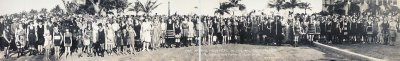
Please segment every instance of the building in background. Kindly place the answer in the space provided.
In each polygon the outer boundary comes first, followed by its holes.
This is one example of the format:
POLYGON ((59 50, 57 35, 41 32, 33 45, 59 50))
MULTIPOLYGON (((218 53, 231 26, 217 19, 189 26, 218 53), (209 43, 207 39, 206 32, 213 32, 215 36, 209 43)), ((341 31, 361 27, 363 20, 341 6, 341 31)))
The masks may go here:
POLYGON ((368 13, 376 14, 383 14, 392 13, 396 12, 397 13, 399 9, 399 4, 397 0, 323 0, 323 10, 324 10, 328 13, 330 13, 341 12, 336 14, 348 15, 352 15, 353 13, 362 14, 370 14, 368 13))

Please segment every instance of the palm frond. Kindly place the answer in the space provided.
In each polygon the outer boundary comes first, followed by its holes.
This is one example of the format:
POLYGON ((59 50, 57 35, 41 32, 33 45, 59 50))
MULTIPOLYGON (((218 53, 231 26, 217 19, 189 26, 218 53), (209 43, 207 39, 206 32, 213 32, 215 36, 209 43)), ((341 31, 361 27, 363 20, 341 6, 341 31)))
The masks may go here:
POLYGON ((245 5, 243 4, 240 4, 236 5, 240 8, 238 9, 242 11, 246 9, 245 5))

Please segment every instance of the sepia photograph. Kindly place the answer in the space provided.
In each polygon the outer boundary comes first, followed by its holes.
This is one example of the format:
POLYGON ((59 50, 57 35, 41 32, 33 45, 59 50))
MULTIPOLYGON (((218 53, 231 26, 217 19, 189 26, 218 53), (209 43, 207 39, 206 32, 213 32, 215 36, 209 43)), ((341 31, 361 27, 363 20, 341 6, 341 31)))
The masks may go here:
POLYGON ((0 0, 0 61, 400 61, 400 40, 400 21, 400 4, 400 0, 0 0))

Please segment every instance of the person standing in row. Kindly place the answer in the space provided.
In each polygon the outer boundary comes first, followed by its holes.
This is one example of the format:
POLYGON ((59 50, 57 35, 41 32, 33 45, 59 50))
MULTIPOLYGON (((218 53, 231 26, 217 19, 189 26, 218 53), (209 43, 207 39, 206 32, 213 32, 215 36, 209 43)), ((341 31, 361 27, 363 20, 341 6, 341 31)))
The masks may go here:
POLYGON ((106 42, 106 47, 105 45, 108 55, 112 55, 112 51, 115 46, 116 37, 115 39, 116 35, 116 32, 115 34, 116 30, 115 28, 117 27, 113 27, 118 25, 114 24, 114 21, 113 20, 109 20, 109 24, 108 22, 107 25, 105 26, 107 26, 105 30, 106 30, 106 34, 107 36, 105 44, 106 42))
POLYGON ((71 54, 72 54, 71 51, 71 49, 70 49, 72 45, 72 34, 69 29, 65 29, 64 38, 63 37, 64 41, 64 45, 65 49, 64 48, 66 56, 66 57, 71 54))
POLYGON ((105 54, 104 53, 106 49, 106 40, 107 42, 106 37, 106 31, 107 31, 106 27, 107 29, 106 24, 102 23, 98 24, 100 25, 96 25, 100 28, 98 28, 98 34, 97 32, 98 36, 97 34, 98 38, 97 40, 98 40, 96 43, 97 48, 97 52, 100 53, 98 55, 102 54, 100 55, 104 56, 105 54))
POLYGON ((6 28, 1 30, 3 31, 1 31, 2 33, 1 32, 2 36, 1 34, 2 38, 1 40, 6 42, 1 43, 4 44, 3 47, 4 45, 4 56, 5 58, 9 58, 10 57, 9 54, 10 54, 9 51, 11 40, 10 34, 11 36, 10 31, 10 30, 9 26, 5 26, 7 25, 3 26, 6 28))
POLYGON ((54 48, 55 52, 54 50, 54 56, 55 54, 56 58, 60 58, 61 53, 60 52, 59 50, 61 49, 62 40, 62 36, 63 37, 61 32, 59 30, 59 26, 56 22, 55 24, 52 25, 54 25, 53 30, 53 35, 52 33, 53 37, 53 42, 54 48))
POLYGON ((204 24, 203 28, 204 30, 203 31, 204 33, 202 41, 204 42, 201 42, 205 45, 208 45, 209 39, 208 41, 209 37, 208 39, 209 33, 209 26, 207 20, 208 22, 208 17, 203 17, 202 20, 203 26, 204 24))
POLYGON ((36 30, 33 22, 29 22, 31 23, 29 24, 27 33, 28 35, 27 36, 29 41, 28 46, 29 44, 30 55, 33 55, 34 53, 35 46, 36 42, 35 44, 36 40, 36 30))
POLYGON ((92 34, 93 32, 91 24, 92 25, 91 23, 87 23, 87 25, 85 25, 86 27, 83 31, 84 35, 83 36, 84 41, 83 39, 84 42, 83 43, 84 47, 83 48, 84 53, 87 53, 89 57, 90 56, 91 56, 92 51, 91 53, 92 49, 91 46, 93 42, 92 43, 93 38, 92 40, 93 36, 92 34))
POLYGON ((165 18, 161 18, 160 22, 161 20, 160 28, 161 26, 160 35, 161 39, 160 40, 160 44, 161 46, 159 47, 165 47, 166 40, 166 36, 167 34, 166 33, 167 29, 167 25, 164 19, 165 18))
POLYGON ((388 18, 389 20, 389 30, 390 36, 389 34, 390 39, 389 43, 390 42, 389 44, 390 46, 394 46, 395 45, 396 37, 397 37, 396 26, 398 22, 397 21, 394 17, 390 17, 388 18))
POLYGON ((43 35, 45 40, 44 41, 44 45, 43 46, 44 50, 44 54, 46 55, 50 55, 52 46, 53 46, 52 43, 53 43, 52 38, 51 32, 52 28, 52 26, 48 20, 46 23, 45 21, 44 30, 44 34, 43 35))
POLYGON ((185 17, 183 18, 181 19, 183 19, 181 24, 179 26, 183 27, 182 28, 182 36, 181 43, 184 44, 182 45, 187 47, 190 45, 188 44, 189 42, 188 38, 189 39, 188 35, 189 37, 189 24, 188 26, 189 19, 185 17))
MULTIPOLYGON (((166 36, 165 34, 166 38, 166 46, 164 47, 168 48, 172 48, 172 44, 175 43, 175 34, 176 35, 175 31, 176 33, 175 28, 175 24, 171 22, 173 21, 170 19, 168 19, 166 31, 166 36)), ((177 41, 179 39, 177 38, 176 38, 177 41)), ((175 44, 178 45, 180 44, 175 44)))
POLYGON ((129 49, 128 49, 131 54, 134 54, 135 50, 135 38, 137 34, 136 33, 134 30, 134 24, 131 23, 133 22, 129 22, 129 24, 127 28, 128 34, 128 40, 127 41, 129 49))
POLYGON ((45 42, 44 33, 44 27, 43 22, 37 22, 39 23, 37 27, 37 38, 38 38, 36 43, 38 46, 38 48, 39 54, 43 54, 43 51, 44 47, 43 47, 45 42))
POLYGON ((302 30, 301 25, 299 21, 298 22, 298 18, 295 18, 294 22, 293 20, 293 24, 294 26, 293 27, 294 31, 293 29, 294 33, 294 46, 297 47, 298 45, 298 43, 300 39, 300 37, 302 34, 303 28, 302 30))
POLYGON ((196 23, 197 27, 196 25, 197 35, 197 39, 196 37, 197 42, 196 45, 198 46, 202 44, 203 43, 204 31, 204 27, 203 29, 204 25, 199 17, 197 20, 197 25, 196 23))
POLYGON ((19 24, 17 29, 17 33, 16 31, 15 34, 16 39, 15 40, 17 48, 17 55, 18 57, 22 56, 24 52, 23 51, 24 46, 25 48, 26 42, 25 44, 26 39, 25 41, 26 36, 25 38, 25 32, 26 32, 23 26, 23 24, 19 24))
POLYGON ((207 44, 206 42, 207 45, 212 45, 214 32, 214 29, 212 23, 213 25, 213 21, 212 18, 209 17, 207 20, 207 27, 205 27, 209 29, 207 30, 208 32, 207 44))
POLYGON ((183 46, 183 44, 181 40, 185 38, 183 32, 182 33, 183 29, 182 24, 181 22, 181 19, 177 19, 177 21, 173 22, 175 21, 170 20, 171 24, 168 25, 173 25, 172 30, 173 28, 173 32, 172 33, 174 38, 175 36, 175 41, 171 41, 171 43, 175 43, 176 46, 174 47, 179 47, 183 46))
POLYGON ((222 36, 222 40, 221 44, 227 44, 228 30, 227 26, 228 28, 227 23, 227 19, 219 18, 223 21, 220 21, 221 29, 222 36))
POLYGON ((141 26, 141 33, 140 31, 141 35, 141 40, 143 44, 142 52, 143 51, 149 51, 149 47, 151 40, 151 24, 149 20, 147 19, 145 19, 141 26))
POLYGON ((153 19, 152 24, 152 30, 153 28, 152 33, 152 37, 151 46, 153 50, 155 50, 159 48, 160 46, 161 37, 160 39, 161 29, 160 23, 159 20, 160 22, 159 17, 158 19, 157 17, 153 19))

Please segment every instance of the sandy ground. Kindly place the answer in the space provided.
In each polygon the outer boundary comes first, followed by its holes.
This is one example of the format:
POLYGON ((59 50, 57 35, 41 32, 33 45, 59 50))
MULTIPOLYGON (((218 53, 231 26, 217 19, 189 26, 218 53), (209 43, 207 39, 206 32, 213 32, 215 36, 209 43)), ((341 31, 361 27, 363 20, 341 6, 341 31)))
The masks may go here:
POLYGON ((339 47, 339 48, 352 51, 358 53, 369 56, 382 59, 390 61, 400 61, 400 35, 399 33, 396 39, 395 46, 384 45, 382 44, 372 43, 368 43, 362 44, 364 43, 354 44, 349 44, 333 45, 331 43, 331 46, 339 47))
POLYGON ((348 50, 358 53, 369 56, 382 59, 390 61, 400 61, 400 49, 399 42, 395 42, 398 43, 396 46, 392 46, 379 44, 350 44, 334 45, 330 45, 333 46, 338 47, 342 49, 348 50))
MULTIPOLYGON (((324 53, 330 51, 325 51, 318 48, 305 46, 296 47, 288 46, 271 46, 259 45, 237 44, 228 44, 226 45, 218 45, 202 46, 201 55, 201 61, 311 61, 316 61, 339 60, 346 60, 342 56, 331 53, 324 53)), ((199 59, 198 50, 198 46, 190 46, 192 47, 172 48, 164 48, 152 51, 148 51, 138 52, 134 55, 116 55, 101 57, 78 57, 78 54, 73 54, 73 56, 68 56, 67 59, 64 55, 59 61, 198 61, 199 59)), ((43 55, 39 55, 37 56, 26 56, 18 58, 14 57, 10 59, 3 59, 2 55, 0 59, 2 61, 55 61, 54 57, 43 55), (49 57, 51 58, 45 58, 49 57)))
MULTIPOLYGON (((299 61, 312 60, 321 60, 325 58, 324 53, 315 49, 307 47, 296 47, 298 48, 287 46, 271 46, 253 45, 233 44, 229 44, 227 45, 223 45, 203 46, 202 49, 201 60, 204 61, 294 61, 301 60, 299 61)), ((126 58, 120 60, 125 60, 130 61, 128 60, 149 61, 198 61, 198 47, 188 47, 184 48, 181 48, 163 49, 159 51, 150 52, 146 52, 126 58)))

